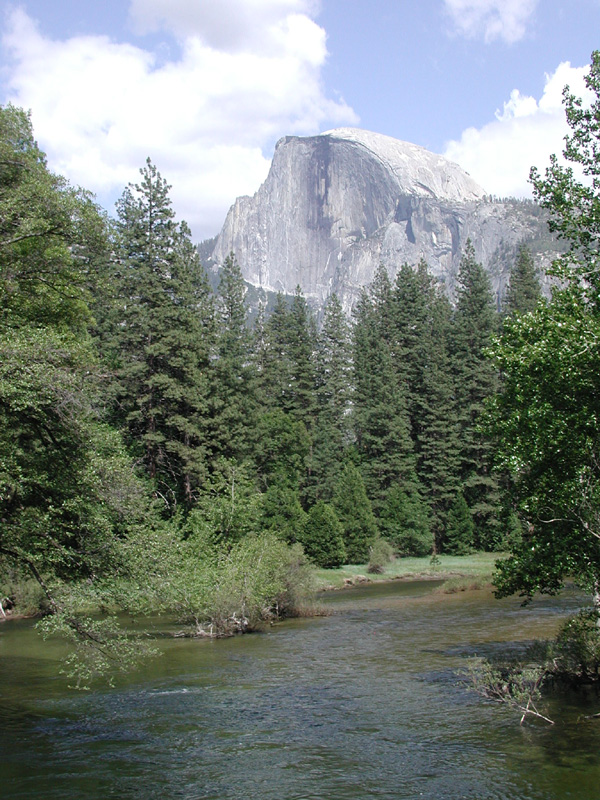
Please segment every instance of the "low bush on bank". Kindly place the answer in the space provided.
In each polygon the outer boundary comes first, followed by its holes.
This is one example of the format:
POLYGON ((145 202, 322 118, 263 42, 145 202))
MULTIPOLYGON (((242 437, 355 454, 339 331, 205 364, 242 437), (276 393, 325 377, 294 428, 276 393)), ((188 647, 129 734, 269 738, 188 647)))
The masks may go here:
POLYGON ((10 616, 14 614, 27 616, 31 616, 44 612, 45 596, 38 582, 18 570, 10 569, 0 578, 0 603, 2 607, 0 611, 0 617, 10 616))
POLYGON ((553 640, 536 642, 528 648, 520 658, 471 659, 467 673, 472 687, 483 697, 504 704, 517 711, 521 716, 521 725, 529 716, 552 724, 544 701, 552 693, 564 688, 575 689, 592 686, 600 690, 600 615, 597 609, 586 608, 565 622, 553 640))
POLYGON ((310 606, 315 591, 311 570, 300 544, 288 545, 271 532, 246 537, 225 552, 210 545, 203 537, 194 537, 183 544, 167 588, 166 606, 178 614, 182 622, 190 624, 194 636, 224 636, 252 630, 264 623, 290 616, 297 616, 310 606))

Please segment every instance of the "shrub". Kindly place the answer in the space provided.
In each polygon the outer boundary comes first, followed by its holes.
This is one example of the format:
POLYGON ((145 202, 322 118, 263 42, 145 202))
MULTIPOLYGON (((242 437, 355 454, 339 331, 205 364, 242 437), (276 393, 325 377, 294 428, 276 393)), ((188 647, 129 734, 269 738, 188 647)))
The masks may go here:
POLYGON ((600 677, 600 638, 599 615, 596 609, 584 609, 562 626, 557 636, 555 645, 556 651, 555 663, 557 671, 581 678, 587 681, 598 681, 600 677))
POLYGON ((370 548, 369 553, 369 559, 367 571, 372 574, 380 574, 384 572, 385 567, 391 560, 393 556, 393 548, 386 540, 381 537, 377 537, 370 548))
POLYGON ((313 592, 312 572, 308 566, 300 544, 289 546, 273 533, 249 536, 237 543, 227 552, 205 551, 203 541, 188 540, 178 574, 173 576, 171 581, 172 603, 184 622, 193 623, 195 635, 220 636, 253 630, 263 622, 282 617, 295 615, 310 602, 313 592))

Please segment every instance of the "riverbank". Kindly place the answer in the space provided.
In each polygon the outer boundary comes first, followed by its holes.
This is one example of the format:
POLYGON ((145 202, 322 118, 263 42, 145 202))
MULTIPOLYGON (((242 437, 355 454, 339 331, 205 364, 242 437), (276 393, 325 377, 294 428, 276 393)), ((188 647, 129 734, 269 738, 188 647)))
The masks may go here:
POLYGON ((451 593, 465 589, 482 588, 490 584, 496 561, 501 558, 501 554, 481 552, 463 556, 439 555, 434 561, 429 557, 417 558, 411 557, 394 559, 380 574, 372 574, 368 573, 366 564, 358 565, 347 565, 334 569, 315 569, 317 591, 336 590, 371 582, 403 580, 440 580, 445 581, 438 591, 451 593))

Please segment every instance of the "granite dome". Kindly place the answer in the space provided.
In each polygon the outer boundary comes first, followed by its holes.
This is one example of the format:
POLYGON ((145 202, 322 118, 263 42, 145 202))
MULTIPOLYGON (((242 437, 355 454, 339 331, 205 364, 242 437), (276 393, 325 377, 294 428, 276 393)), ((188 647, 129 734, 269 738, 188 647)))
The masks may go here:
POLYGON ((357 128, 344 127, 324 132, 323 136, 346 141, 365 148, 383 164, 398 179, 399 192, 404 193, 436 197, 442 199, 465 201, 482 199, 487 193, 459 165, 431 152, 420 146, 384 135, 357 128))
POLYGON ((334 291, 349 312, 363 288, 371 282, 380 263, 386 266, 392 278, 403 263, 415 264, 424 259, 452 297, 461 255, 469 237, 473 242, 478 259, 490 273, 495 291, 502 297, 507 276, 519 244, 537 239, 546 224, 532 206, 516 201, 494 202, 460 166, 419 146, 360 129, 340 128, 312 137, 285 136, 277 143, 268 177, 253 197, 239 197, 231 208, 212 253, 212 261, 218 266, 233 250, 247 282, 264 289, 292 294, 297 286, 318 306, 334 291))

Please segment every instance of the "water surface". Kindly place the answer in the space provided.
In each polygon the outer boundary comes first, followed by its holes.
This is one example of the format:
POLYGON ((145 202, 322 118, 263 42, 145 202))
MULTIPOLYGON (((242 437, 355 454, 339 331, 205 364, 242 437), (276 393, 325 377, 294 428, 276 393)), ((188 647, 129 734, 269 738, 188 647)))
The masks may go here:
POLYGON ((26 621, 0 626, 0 796, 4 800, 124 799, 305 800, 408 798, 495 800, 593 800, 600 795, 600 720, 582 720, 581 715, 600 711, 600 702, 575 696, 553 703, 554 726, 530 724, 520 728, 516 715, 469 692, 459 674, 468 655, 485 654, 553 634, 564 616, 577 608, 581 599, 573 595, 537 601, 525 610, 515 600, 497 601, 484 591, 442 597, 432 594, 432 583, 392 583, 332 593, 326 599, 331 616, 285 622, 262 633, 218 641, 159 639, 162 655, 123 679, 113 689, 102 687, 85 693, 70 691, 57 669, 65 653, 60 644, 43 642, 26 621))

